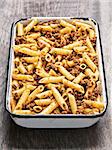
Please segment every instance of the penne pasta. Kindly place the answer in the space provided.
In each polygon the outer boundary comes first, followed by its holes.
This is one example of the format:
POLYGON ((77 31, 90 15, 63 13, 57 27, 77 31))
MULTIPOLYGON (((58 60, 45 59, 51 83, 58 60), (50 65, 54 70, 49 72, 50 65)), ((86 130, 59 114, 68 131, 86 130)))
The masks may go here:
POLYGON ((71 88, 70 88, 67 88, 66 93, 71 93, 72 95, 73 91, 71 88))
POLYGON ((58 103, 54 101, 55 102, 53 102, 43 110, 38 114, 48 114, 52 113, 52 111, 56 109, 58 107, 58 103))
POLYGON ((81 72, 73 81, 73 82, 78 84, 78 82, 79 84, 81 80, 82 81, 85 76, 86 75, 81 72))
POLYGON ((23 62, 19 62, 19 66, 18 67, 19 71, 23 74, 25 74, 27 71, 23 64, 21 63, 23 62))
POLYGON ((74 22, 76 26, 81 27, 84 29, 88 29, 92 28, 92 26, 86 23, 84 23, 80 21, 73 20, 73 24, 74 22))
POLYGON ((48 52, 45 57, 45 60, 48 62, 50 62, 54 59, 52 57, 48 52))
POLYGON ((72 113, 75 114, 76 114, 77 110, 77 106, 75 98, 73 95, 69 93, 69 95, 68 93, 69 101, 72 113))
POLYGON ((54 83, 58 83, 63 81, 61 80, 65 77, 63 76, 55 77, 53 76, 49 76, 51 77, 46 77, 41 79, 40 81, 39 79, 39 83, 45 83, 43 84, 54 83))
POLYGON ((88 29, 89 33, 89 38, 92 39, 95 37, 95 33, 93 29, 88 29))
POLYGON ((53 28, 49 26, 45 26, 39 25, 37 26, 35 26, 34 29, 36 31, 41 31, 39 30, 48 31, 52 32, 53 30, 53 28))
POLYGON ((68 49, 72 50, 74 47, 81 46, 82 45, 82 41, 77 41, 75 42, 71 43, 73 44, 68 44, 68 45, 63 47, 64 49, 68 49))
POLYGON ((90 48, 90 52, 95 53, 95 51, 93 47, 89 38, 90 37, 87 37, 86 42, 88 47, 90 48))
POLYGON ((13 47, 15 52, 18 52, 29 55, 30 56, 39 56, 40 55, 40 51, 32 51, 31 49, 27 48, 18 48, 14 46, 13 47))
POLYGON ((73 80, 75 77, 71 74, 62 66, 58 66, 58 69, 62 75, 63 74, 68 80, 73 80))
POLYGON ((37 87, 29 96, 27 102, 26 100, 26 105, 33 101, 36 97, 36 94, 40 93, 44 90, 44 86, 41 85, 37 87))
POLYGON ((82 63, 80 66, 81 70, 85 70, 87 66, 86 64, 82 63))
POLYGON ((35 113, 29 110, 14 110, 13 112, 14 114, 25 115, 30 115, 35 114, 35 113))
POLYGON ((14 97, 14 98, 18 99, 22 94, 26 88, 25 87, 24 85, 23 87, 19 89, 12 92, 12 94, 14 97))
POLYGON ((87 100, 83 100, 86 104, 95 108, 99 108, 97 109, 102 110, 104 107, 104 103, 95 101, 87 100))
POLYGON ((32 91, 36 89, 36 86, 29 84, 27 84, 26 87, 26 89, 28 89, 32 91))
POLYGON ((13 112, 16 106, 16 102, 12 96, 10 101, 11 109, 12 113, 13 112))
POLYGON ((88 94, 92 93, 95 87, 95 82, 93 80, 93 85, 87 89, 85 94, 84 97, 88 98, 88 94))
POLYGON ((14 45, 15 50, 16 49, 23 48, 28 48, 32 50, 37 50, 37 44, 33 43, 29 44, 24 44, 14 45))
POLYGON ((36 69, 36 74, 40 76, 41 77, 49 77, 50 76, 49 73, 48 73, 42 68, 40 69, 36 69))
POLYGON ((49 51, 49 47, 45 46, 47 47, 45 47, 41 50, 41 54, 44 55, 46 55, 49 51))
POLYGON ((64 20, 61 20, 60 23, 62 26, 71 28, 73 31, 76 31, 76 27, 73 25, 69 23, 64 20))
POLYGON ((32 74, 33 73, 34 65, 35 64, 31 64, 26 67, 27 68, 28 74, 32 74))
POLYGON ((34 106, 33 109, 36 113, 38 113, 42 111, 42 107, 40 106, 34 106))
POLYGON ((20 36, 24 35, 24 33, 23 24, 19 22, 17 24, 17 30, 18 36, 20 36))
POLYGON ((87 54, 85 51, 82 55, 85 62, 92 70, 94 73, 96 71, 97 67, 96 66, 87 54))
POLYGON ((41 33, 39 32, 37 33, 33 33, 26 36, 27 38, 36 39, 41 36, 41 33))
POLYGON ((56 72, 52 69, 50 69, 49 74, 51 76, 58 76, 56 72))
POLYGON ((62 80, 64 85, 71 88, 76 90, 82 93, 84 93, 84 90, 83 86, 82 86, 78 84, 76 84, 68 80, 64 79, 62 80))
POLYGON ((16 90, 20 89, 19 88, 19 84, 17 80, 13 80, 12 83, 12 88, 14 88, 16 90))
POLYGON ((30 93, 30 90, 28 89, 26 89, 22 94, 15 108, 15 110, 19 110, 18 109, 20 110, 24 107, 25 103, 26 102, 28 97, 30 93))
POLYGON ((53 42, 52 41, 48 39, 43 36, 41 36, 40 39, 41 39, 48 43, 52 45, 55 43, 53 42))
POLYGON ((38 94, 35 96, 41 99, 43 98, 50 97, 52 95, 52 91, 51 90, 48 90, 46 91, 38 94))
POLYGON ((75 52, 80 53, 81 52, 88 51, 87 48, 87 46, 78 46, 80 47, 75 47, 73 48, 75 52))
POLYGON ((94 72, 90 69, 88 68, 86 69, 85 70, 85 75, 88 76, 95 81, 97 81, 99 77, 99 71, 97 69, 95 73, 92 73, 94 72))
POLYGON ((18 68, 14 68, 13 70, 13 74, 15 74, 15 75, 19 73, 19 72, 18 68))
POLYGON ((45 45, 45 46, 50 48, 51 46, 49 43, 40 38, 38 38, 39 43, 41 43, 45 45))
POLYGON ((21 80, 34 81, 34 78, 30 75, 18 74, 12 74, 12 78, 16 80, 21 80))
POLYGON ((66 61, 66 62, 69 67, 73 67, 74 65, 74 61, 72 60, 70 61, 66 61))
POLYGON ((30 31, 38 22, 38 20, 37 19, 33 19, 24 29, 25 34, 26 33, 30 31))
POLYGON ((64 55, 70 55, 72 52, 72 50, 65 49, 59 48, 52 48, 50 52, 51 54, 64 55))
POLYGON ((61 35, 62 34, 71 33, 72 29, 70 27, 66 27, 60 30, 61 35))
POLYGON ((66 103, 63 98, 59 92, 55 87, 51 87, 52 92, 54 97, 55 97, 55 99, 60 106, 63 110, 67 110, 68 112, 68 107, 66 103))
POLYGON ((37 56, 35 57, 22 57, 21 60, 22 62, 33 63, 38 62, 39 57, 37 56))
POLYGON ((46 106, 50 104, 51 104, 52 100, 49 98, 45 99, 41 99, 35 100, 35 104, 41 106, 46 106))

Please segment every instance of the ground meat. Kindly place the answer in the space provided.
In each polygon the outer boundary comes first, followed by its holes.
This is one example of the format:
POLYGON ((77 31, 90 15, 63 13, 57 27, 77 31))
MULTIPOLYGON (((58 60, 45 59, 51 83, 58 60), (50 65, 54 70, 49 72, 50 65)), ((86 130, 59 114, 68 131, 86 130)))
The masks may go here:
POLYGON ((21 44, 26 44, 27 42, 26 43, 26 38, 23 36, 17 36, 15 39, 15 43, 16 45, 21 44))
POLYGON ((35 107, 35 102, 33 102, 29 104, 26 106, 26 109, 30 109, 32 112, 34 105, 35 107))
POLYGON ((83 100, 84 96, 84 94, 77 91, 76 92, 75 90, 74 95, 77 101, 78 100, 83 100))

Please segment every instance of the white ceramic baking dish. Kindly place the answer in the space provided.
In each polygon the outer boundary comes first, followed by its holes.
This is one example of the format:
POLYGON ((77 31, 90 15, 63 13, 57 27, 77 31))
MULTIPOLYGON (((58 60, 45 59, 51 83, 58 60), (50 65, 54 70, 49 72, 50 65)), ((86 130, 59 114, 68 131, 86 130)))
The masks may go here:
MULTIPOLYGON (((105 74, 104 63, 103 58, 103 54, 101 44, 100 33, 98 24, 94 19, 90 18, 76 18, 82 20, 87 21, 88 24, 92 24, 94 27, 96 32, 97 40, 97 49, 99 57, 99 64, 100 76, 102 84, 102 89, 103 101, 105 105, 105 107, 104 111, 98 114, 90 115, 86 115, 62 114, 56 114, 50 115, 52 114, 46 115, 17 115, 12 113, 10 107, 10 99, 11 89, 12 75, 13 63, 14 53, 12 47, 12 46, 15 42, 16 30, 16 26, 17 22, 22 22, 23 24, 27 24, 31 18, 26 18, 28 19, 21 19, 16 22, 12 24, 11 31, 10 39, 9 56, 8 62, 7 81, 5 106, 7 111, 8 111, 15 123, 21 126, 29 128, 80 128, 89 127, 98 122, 101 117, 103 116, 106 111, 108 103, 107 92, 105 74)), ((36 17, 41 21, 46 21, 56 19, 73 19, 73 17, 36 17)))

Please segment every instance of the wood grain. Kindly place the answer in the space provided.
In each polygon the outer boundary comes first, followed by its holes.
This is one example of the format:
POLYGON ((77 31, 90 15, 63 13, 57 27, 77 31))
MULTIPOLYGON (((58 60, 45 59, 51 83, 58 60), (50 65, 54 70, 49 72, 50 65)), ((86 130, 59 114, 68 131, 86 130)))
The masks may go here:
POLYGON ((112 107, 111 96, 112 98, 111 90, 112 84, 111 86, 112 74, 112 65, 111 61, 112 51, 111 47, 112 43, 112 15, 111 11, 112 7, 112 0, 23 0, 0 0, 0 60, 0 118, 0 150, 25 149, 73 149, 106 150, 112 150, 111 138, 112 140, 112 113, 111 109, 112 107), (14 124, 9 115, 6 111, 4 107, 5 95, 6 82, 6 78, 8 55, 9 40, 11 23, 19 18, 25 18, 31 16, 64 16, 87 17, 92 17, 96 19, 100 25, 102 42, 105 65, 105 68, 107 83, 109 99, 109 104, 107 112, 104 116, 97 124, 92 127, 85 129, 28 129, 20 127, 14 124))

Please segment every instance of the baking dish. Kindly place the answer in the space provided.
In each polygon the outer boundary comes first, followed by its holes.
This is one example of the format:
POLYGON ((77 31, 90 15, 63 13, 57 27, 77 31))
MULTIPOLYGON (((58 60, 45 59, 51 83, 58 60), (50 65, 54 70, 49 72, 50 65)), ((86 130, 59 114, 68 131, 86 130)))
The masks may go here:
MULTIPOLYGON (((86 20, 86 21, 94 26, 96 31, 97 41, 97 47, 99 58, 99 66, 100 76, 102 84, 102 89, 103 101, 105 105, 105 107, 104 111, 98 114, 90 115, 82 115, 76 114, 78 115, 68 114, 64 115, 66 114, 46 115, 18 115, 11 113, 10 106, 10 102, 11 86, 12 74, 13 62, 14 54, 12 48, 13 43, 14 45, 14 40, 16 33, 16 25, 19 21, 23 23, 23 24, 27 24, 31 18, 27 18, 29 19, 21 19, 16 22, 12 24, 11 31, 10 41, 9 54, 8 68, 7 79, 6 98, 6 109, 10 114, 15 123, 19 125, 24 127, 35 128, 77 128, 88 127, 94 124, 103 116, 106 111, 108 102, 107 93, 106 83, 104 66, 103 55, 102 51, 101 42, 100 36, 98 23, 93 19, 91 18, 76 18, 79 19, 86 20)), ((46 17, 48 18, 43 17, 39 17, 37 18, 41 21, 46 21, 56 19, 73 19, 73 17, 46 17)))

